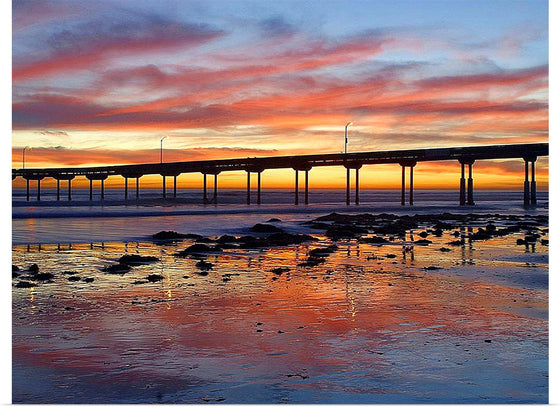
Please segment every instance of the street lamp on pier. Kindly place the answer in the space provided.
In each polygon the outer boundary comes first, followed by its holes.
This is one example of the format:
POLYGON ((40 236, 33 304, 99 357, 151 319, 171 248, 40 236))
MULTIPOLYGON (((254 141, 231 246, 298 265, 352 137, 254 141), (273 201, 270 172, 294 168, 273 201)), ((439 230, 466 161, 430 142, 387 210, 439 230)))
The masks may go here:
POLYGON ((352 120, 345 125, 345 136, 344 151, 345 155, 347 153, 348 135, 348 126, 352 125, 353 124, 352 120))
POLYGON ((22 155, 22 166, 24 170, 25 168, 25 152, 26 150, 30 150, 32 148, 28 146, 26 146, 23 148, 22 155))
POLYGON ((165 136, 160 139, 160 163, 163 163, 163 140, 167 138, 167 136, 165 136))

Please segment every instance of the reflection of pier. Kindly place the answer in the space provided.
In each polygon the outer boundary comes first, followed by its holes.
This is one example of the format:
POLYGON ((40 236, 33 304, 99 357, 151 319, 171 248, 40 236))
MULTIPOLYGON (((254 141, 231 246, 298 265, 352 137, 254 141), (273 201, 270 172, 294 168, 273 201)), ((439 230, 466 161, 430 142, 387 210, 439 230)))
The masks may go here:
POLYGON ((535 164, 537 156, 548 156, 548 143, 529 144, 491 145, 480 146, 368 152, 271 157, 180 162, 75 168, 12 169, 12 179, 21 176, 26 180, 27 190, 26 199, 30 201, 30 180, 37 180, 37 201, 41 200, 41 180, 48 176, 57 180, 57 200, 60 200, 60 180, 68 181, 68 200, 72 200, 71 181, 78 176, 86 177, 89 181, 90 190, 89 199, 93 200, 93 181, 100 181, 101 200, 104 200, 104 181, 110 176, 120 176, 124 178, 124 198, 128 200, 128 180, 132 178, 136 179, 136 200, 140 194, 140 178, 145 175, 158 174, 162 176, 162 196, 167 198, 166 177, 173 177, 173 197, 177 197, 177 177, 183 173, 201 173, 203 177, 203 203, 217 203, 218 195, 218 173, 229 171, 247 171, 247 204, 251 204, 251 173, 257 173, 257 204, 261 204, 261 173, 266 170, 291 168, 295 171, 294 204, 299 205, 299 172, 303 170, 305 178, 304 203, 309 204, 309 172, 313 167, 328 166, 342 166, 346 168, 346 204, 350 206, 351 184, 351 170, 355 170, 355 204, 359 204, 359 170, 364 165, 387 164, 399 164, 402 168, 401 205, 405 205, 406 185, 405 169, 409 166, 409 204, 413 206, 413 169, 419 162, 432 161, 458 160, 461 166, 461 174, 459 188, 459 205, 474 205, 473 163, 477 160, 522 158, 525 162, 524 202, 527 206, 536 204, 535 164), (207 175, 214 175, 212 199, 208 199, 207 185, 207 175), (468 166, 468 179, 465 179, 465 166, 468 166), (531 163, 531 181, 529 181, 529 163, 531 163))

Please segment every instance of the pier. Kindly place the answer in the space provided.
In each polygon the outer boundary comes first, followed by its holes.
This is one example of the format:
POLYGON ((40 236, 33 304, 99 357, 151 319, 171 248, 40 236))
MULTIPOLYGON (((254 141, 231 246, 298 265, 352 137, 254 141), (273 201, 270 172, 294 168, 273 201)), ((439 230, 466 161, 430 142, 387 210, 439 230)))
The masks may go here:
POLYGON ((458 162, 459 184, 458 205, 474 205, 474 174, 473 167, 476 161, 496 159, 524 159, 524 170, 525 178, 523 184, 524 206, 533 206, 537 204, 536 194, 537 188, 535 177, 537 157, 549 155, 549 143, 491 145, 384 151, 267 157, 175 162, 92 167, 42 168, 12 169, 12 180, 21 177, 26 180, 26 199, 30 202, 30 181, 36 181, 36 200, 41 201, 41 180, 48 177, 57 180, 57 200, 61 200, 60 181, 67 181, 67 199, 72 200, 72 180, 76 177, 83 176, 89 180, 89 199, 93 200, 94 181, 99 182, 100 199, 104 201, 104 181, 111 176, 118 176, 123 178, 124 199, 128 199, 129 179, 135 179, 135 198, 140 199, 140 178, 145 175, 159 174, 162 178, 162 197, 167 198, 171 193, 166 190, 166 177, 173 177, 173 197, 177 197, 177 177, 184 173, 202 173, 203 203, 218 203, 218 175, 223 172, 232 171, 247 171, 247 205, 252 204, 251 173, 257 174, 256 204, 261 204, 261 175, 267 169, 294 169, 294 205, 300 204, 299 178, 300 172, 304 173, 305 180, 303 204, 309 204, 309 172, 313 167, 330 166, 342 166, 346 168, 346 204, 351 205, 351 171, 355 172, 354 203, 359 206, 359 171, 364 165, 391 164, 400 165, 402 173, 401 188, 401 205, 414 205, 414 167, 421 162, 454 160, 458 162), (207 177, 213 175, 213 195, 209 197, 207 177), (409 172, 408 193, 408 201, 406 197, 406 168, 409 172))

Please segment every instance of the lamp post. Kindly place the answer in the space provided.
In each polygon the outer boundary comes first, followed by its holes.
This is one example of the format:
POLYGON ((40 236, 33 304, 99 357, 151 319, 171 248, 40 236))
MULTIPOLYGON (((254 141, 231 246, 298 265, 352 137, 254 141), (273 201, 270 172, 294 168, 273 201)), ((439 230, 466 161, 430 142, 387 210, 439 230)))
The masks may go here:
POLYGON ((348 135, 348 126, 353 124, 353 122, 349 121, 345 126, 345 136, 344 151, 345 155, 347 153, 348 135))
POLYGON ((167 136, 165 136, 161 138, 160 143, 160 163, 163 163, 163 140, 167 138, 167 136))
POLYGON ((32 149, 29 146, 25 146, 22 152, 22 166, 24 170, 25 168, 25 151, 28 149, 32 149))

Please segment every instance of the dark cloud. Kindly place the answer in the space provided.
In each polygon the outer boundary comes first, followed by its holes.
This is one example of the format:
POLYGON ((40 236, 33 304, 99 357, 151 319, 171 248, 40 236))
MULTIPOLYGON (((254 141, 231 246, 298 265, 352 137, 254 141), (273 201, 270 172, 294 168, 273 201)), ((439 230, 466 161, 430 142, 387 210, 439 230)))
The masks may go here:
MULTIPOLYGON (((114 58, 132 55, 147 54, 151 52, 167 50, 179 47, 183 49, 199 45, 224 35, 223 31, 214 29, 205 24, 180 23, 155 16, 142 16, 131 19, 118 18, 90 21, 68 28, 57 30, 45 39, 42 47, 48 51, 48 55, 43 54, 43 48, 39 58, 32 53, 24 57, 15 55, 14 59, 12 76, 14 81, 54 74, 60 72, 83 69, 88 69, 114 58)), ((42 39, 37 40, 40 44, 42 39)))
POLYGON ((259 23, 259 27, 265 36, 282 36, 295 34, 297 31, 296 27, 287 22, 283 17, 279 16, 276 16, 263 20, 259 23))

